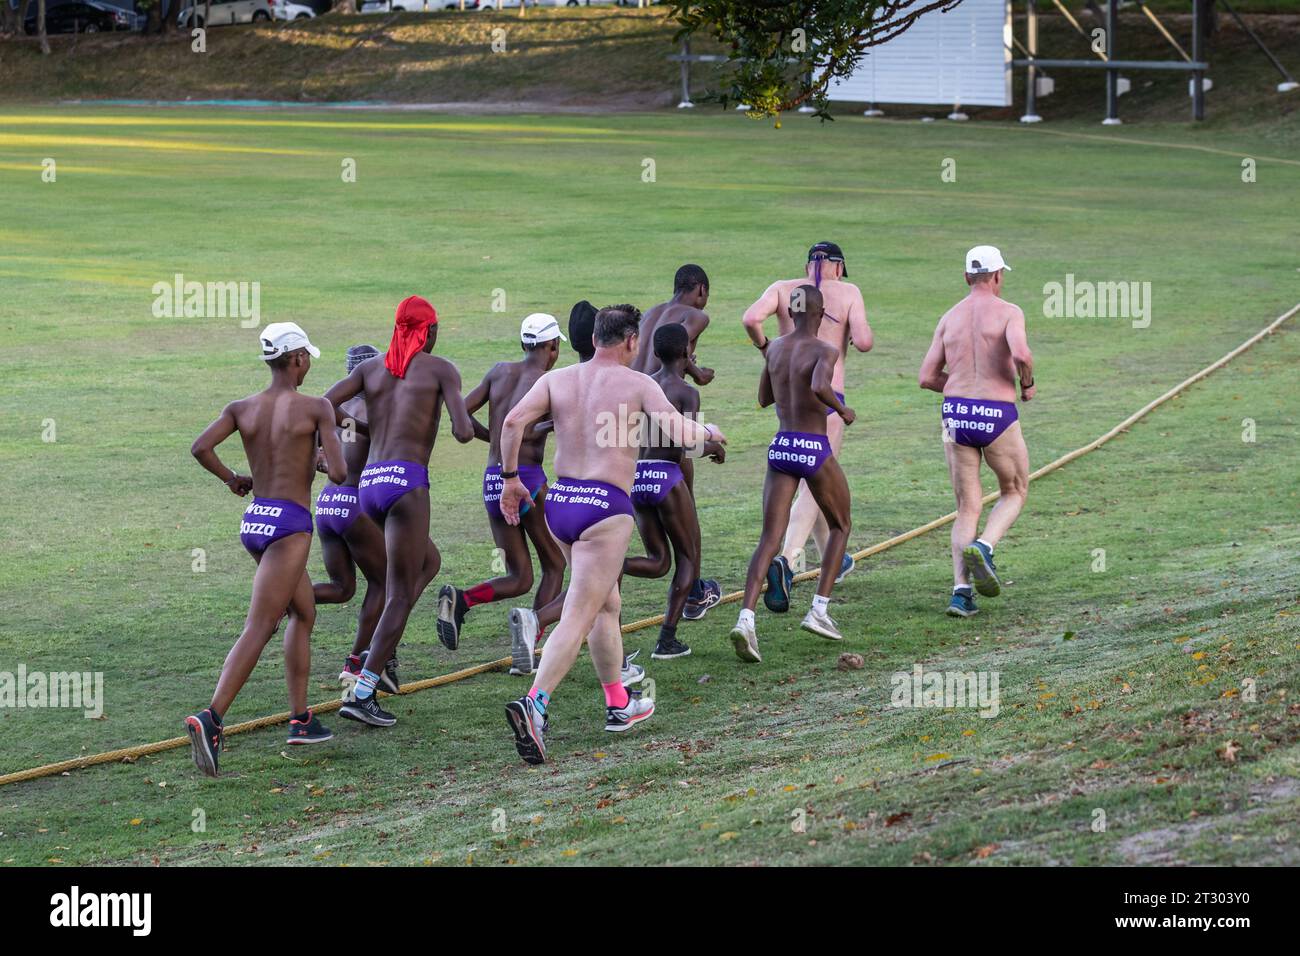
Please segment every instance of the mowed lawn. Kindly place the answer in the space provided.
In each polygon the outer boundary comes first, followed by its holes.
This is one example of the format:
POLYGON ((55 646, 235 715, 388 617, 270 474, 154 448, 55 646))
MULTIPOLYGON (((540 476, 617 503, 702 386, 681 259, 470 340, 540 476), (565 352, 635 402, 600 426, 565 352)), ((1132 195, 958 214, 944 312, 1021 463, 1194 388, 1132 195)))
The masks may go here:
MULTIPOLYGON (((775 416, 755 406, 760 357, 743 336, 740 314, 771 280, 797 274, 811 242, 838 240, 866 297, 877 348, 849 356, 848 399, 858 414, 842 455, 853 493, 853 546, 860 549, 950 511, 935 395, 916 388, 915 371, 940 313, 964 293, 960 257, 975 242, 996 242, 1012 265, 1005 292, 1027 312, 1040 396, 1021 413, 1035 468, 1097 436, 1300 301, 1295 241, 1300 162, 1259 142, 1194 131, 863 122, 765 124, 717 113, 549 118, 53 108, 0 110, 0 462, 10 505, 0 546, 0 670, 103 672, 103 719, 68 709, 0 709, 0 773, 178 735, 183 715, 203 706, 244 616, 253 566, 236 538, 242 505, 190 459, 188 445, 226 402, 265 385, 254 329, 231 317, 155 318, 154 282, 260 282, 260 321, 299 321, 323 350, 304 387, 319 395, 341 374, 347 345, 386 343, 397 301, 425 294, 441 314, 438 351, 458 362, 467 391, 494 361, 516 357, 519 317, 538 309, 564 316, 577 298, 650 306, 669 297, 675 268, 696 261, 712 276, 711 326, 700 359, 719 371, 702 407, 731 437, 727 463, 698 468, 706 573, 737 590, 758 534, 761 483, 775 416), (1075 280, 1150 283, 1151 320, 1045 317, 1043 286, 1075 280), (1242 182, 1242 158, 1256 159, 1256 182, 1242 182)), ((967 622, 941 616, 951 582, 946 528, 866 561, 834 594, 843 647, 798 630, 812 587, 797 588, 791 615, 758 614, 764 664, 741 665, 727 640, 734 604, 680 629, 694 656, 649 666, 659 704, 653 721, 624 736, 603 733, 600 689, 585 655, 553 700, 550 765, 530 770, 517 759, 501 709, 527 682, 495 672, 389 703, 400 723, 379 733, 330 716, 337 740, 306 751, 287 748, 279 728, 231 738, 218 781, 199 776, 185 749, 0 789, 0 863, 41 863, 1258 863, 1300 863, 1300 528, 1299 332, 1293 324, 1094 454, 1033 485, 1026 513, 998 552, 1009 585, 967 622), (999 675, 1000 711, 891 707, 891 675, 915 667, 999 675), (837 670, 841 650, 864 656, 862 670, 837 670)), ((485 448, 442 437, 432 461, 433 535, 444 551, 443 580, 466 586, 492 575, 493 549, 479 495, 485 448)), ((416 610, 401 653, 406 681, 505 656, 507 603, 474 610, 457 654, 436 642, 432 591, 416 610)), ((312 699, 331 700, 358 606, 321 608, 313 644, 312 699)), ((281 655, 275 640, 228 718, 236 722, 285 709, 281 655)), ((667 582, 627 581, 625 620, 660 612, 667 582)), ((627 638, 647 659, 655 629, 627 638)), ((221 450, 238 467, 238 442, 221 450)))

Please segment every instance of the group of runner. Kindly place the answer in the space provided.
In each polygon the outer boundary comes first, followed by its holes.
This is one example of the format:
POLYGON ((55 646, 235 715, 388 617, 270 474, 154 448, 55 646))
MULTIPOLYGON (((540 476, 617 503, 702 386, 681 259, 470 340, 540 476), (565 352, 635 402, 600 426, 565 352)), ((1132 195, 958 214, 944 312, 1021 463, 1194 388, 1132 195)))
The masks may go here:
MULTIPOLYGON (((632 305, 574 305, 565 336, 556 317, 538 312, 522 320, 519 360, 496 363, 466 396, 454 364, 435 354, 438 314, 425 299, 413 295, 399 304, 389 348, 357 345, 347 351, 347 375, 318 399, 298 392, 319 351, 295 323, 272 323, 261 334, 262 355, 272 374, 268 389, 228 405, 191 447, 197 460, 239 496, 255 493, 241 523, 241 540, 258 564, 245 628, 227 657, 209 707, 185 719, 196 766, 216 776, 225 714, 282 622, 291 717, 288 744, 311 744, 333 737, 306 701, 315 605, 351 601, 359 572, 366 582, 353 645, 341 672, 343 717, 381 728, 397 722, 379 703, 378 691, 399 694, 397 648, 414 605, 442 565, 430 532, 429 460, 445 407, 455 440, 488 444, 482 497, 501 564, 496 577, 463 588, 447 583, 439 590, 436 629, 441 643, 454 650, 471 609, 535 592, 531 606, 510 609, 511 674, 533 675, 530 692, 505 706, 517 750, 527 763, 542 763, 552 697, 586 643, 604 691, 606 731, 623 732, 654 715, 654 701, 635 689, 646 673, 622 648, 621 577, 671 577, 666 611, 652 657, 667 660, 691 653, 676 631, 681 619, 698 620, 723 597, 719 583, 702 577, 702 538, 694 494, 694 461, 725 462, 727 439, 716 425, 699 423, 700 393, 715 373, 697 362, 697 345, 708 324, 709 278, 698 265, 685 265, 676 273, 673 298, 643 314, 632 305), (315 504, 328 582, 312 584, 306 568, 312 533, 311 484, 317 470, 329 477, 315 504), (252 475, 239 475, 219 460, 215 447, 238 431, 252 475), (557 370, 561 341, 570 343, 581 361, 557 370), (545 445, 555 437, 554 481, 543 470, 545 445), (646 553, 628 555, 634 526, 646 553), (473 416, 487 405, 487 426, 473 416)), ((765 359, 758 387, 759 406, 775 406, 780 428, 768 449, 761 534, 748 569, 742 606, 730 639, 741 661, 761 662, 754 612, 760 592, 769 611, 788 612, 792 582, 810 536, 819 548, 821 574, 802 628, 832 641, 843 638, 828 609, 833 586, 852 570, 849 484, 838 460, 845 428, 856 418, 844 395, 846 353, 872 349, 873 337, 860 290, 849 282, 841 247, 825 241, 810 248, 804 276, 773 283, 744 314, 744 328, 765 359), (764 326, 775 315, 779 336, 769 339, 764 326)), ((917 379, 921 387, 942 392, 942 442, 959 507, 952 538, 954 588, 946 613, 964 617, 976 613, 974 593, 995 596, 1000 589, 992 552, 1024 505, 1029 467, 1014 400, 1033 398, 1032 364, 1021 310, 1000 298, 1006 264, 993 246, 977 246, 965 258, 969 294, 941 318, 917 379), (981 459, 996 472, 1002 496, 979 535, 981 459)))

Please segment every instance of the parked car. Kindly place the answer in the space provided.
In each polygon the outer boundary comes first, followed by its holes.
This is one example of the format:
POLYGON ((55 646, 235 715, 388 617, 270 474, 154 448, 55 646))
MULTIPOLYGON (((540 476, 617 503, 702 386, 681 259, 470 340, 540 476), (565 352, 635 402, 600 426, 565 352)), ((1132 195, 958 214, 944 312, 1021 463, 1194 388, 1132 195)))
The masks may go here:
MULTIPOLYGON (((214 0, 207 8, 212 26, 269 21, 274 18, 270 0, 214 0)), ((194 26, 205 27, 205 5, 201 3, 181 9, 177 20, 181 27, 188 29, 194 26)))
MULTIPOLYGON (((132 29, 135 18, 127 11, 96 0, 75 0, 58 6, 47 8, 45 18, 46 32, 50 34, 61 33, 93 33, 132 29)), ((32 11, 25 20, 24 29, 27 34, 34 35, 38 32, 36 12, 32 11)))
POLYGON ((292 0, 269 0, 271 5, 274 19, 281 20, 293 20, 316 17, 316 13, 312 7, 292 0))

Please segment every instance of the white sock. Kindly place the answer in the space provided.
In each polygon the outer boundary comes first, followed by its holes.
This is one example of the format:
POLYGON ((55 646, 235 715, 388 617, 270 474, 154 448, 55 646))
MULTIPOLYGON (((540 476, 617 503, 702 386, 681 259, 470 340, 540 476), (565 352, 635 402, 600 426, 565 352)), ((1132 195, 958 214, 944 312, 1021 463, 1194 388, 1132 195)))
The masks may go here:
POLYGON ((826 596, 814 595, 812 603, 812 610, 820 614, 827 614, 830 599, 826 596))
POLYGON ((980 544, 987 548, 991 553, 993 550, 993 545, 989 544, 988 542, 981 538, 977 538, 976 543, 980 544))
POLYGON ((752 628, 755 624, 755 615, 753 610, 747 609, 742 609, 739 614, 738 625, 742 626, 747 625, 752 628))
POLYGON ((953 593, 955 594, 961 591, 970 591, 972 587, 968 584, 963 585, 955 585, 953 588, 953 593))

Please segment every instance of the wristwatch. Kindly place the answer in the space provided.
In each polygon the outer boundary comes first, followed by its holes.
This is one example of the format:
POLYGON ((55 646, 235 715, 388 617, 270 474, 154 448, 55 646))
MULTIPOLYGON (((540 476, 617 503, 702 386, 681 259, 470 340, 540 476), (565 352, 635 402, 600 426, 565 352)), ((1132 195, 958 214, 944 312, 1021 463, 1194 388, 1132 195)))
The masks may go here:
POLYGON ((504 470, 501 473, 501 477, 503 481, 519 477, 518 476, 518 469, 508 472, 504 470))

